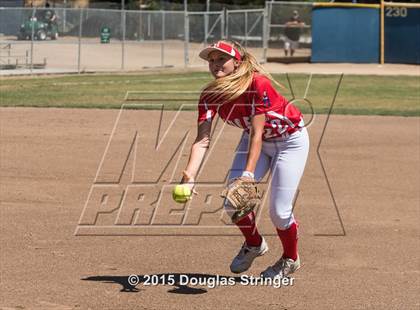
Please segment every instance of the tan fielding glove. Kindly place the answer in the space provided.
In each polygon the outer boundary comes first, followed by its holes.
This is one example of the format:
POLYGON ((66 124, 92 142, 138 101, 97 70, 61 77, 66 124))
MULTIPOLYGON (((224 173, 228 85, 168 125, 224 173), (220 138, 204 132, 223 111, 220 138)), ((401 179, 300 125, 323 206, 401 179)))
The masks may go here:
POLYGON ((221 197, 226 199, 232 208, 233 207, 236 211, 232 217, 232 222, 236 223, 241 219, 249 214, 256 207, 261 203, 261 194, 254 179, 249 177, 241 177, 230 180, 228 185, 226 189, 221 193, 221 197))

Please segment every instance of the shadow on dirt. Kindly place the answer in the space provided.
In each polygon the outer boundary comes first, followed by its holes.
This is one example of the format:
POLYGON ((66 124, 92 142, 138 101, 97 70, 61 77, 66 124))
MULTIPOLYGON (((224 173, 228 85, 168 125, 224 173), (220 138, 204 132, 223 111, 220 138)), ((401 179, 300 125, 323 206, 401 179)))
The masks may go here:
POLYGON ((175 286, 168 291, 168 293, 183 294, 202 294, 207 293, 207 288, 222 286, 231 286, 241 281, 241 277, 226 276, 207 274, 185 273, 166 273, 164 274, 138 275, 122 276, 93 276, 81 279, 85 281, 97 281, 105 283, 116 283, 122 285, 121 292, 137 292, 142 291, 136 286, 151 287, 161 285, 175 286), (200 288, 204 286, 205 288, 200 288))

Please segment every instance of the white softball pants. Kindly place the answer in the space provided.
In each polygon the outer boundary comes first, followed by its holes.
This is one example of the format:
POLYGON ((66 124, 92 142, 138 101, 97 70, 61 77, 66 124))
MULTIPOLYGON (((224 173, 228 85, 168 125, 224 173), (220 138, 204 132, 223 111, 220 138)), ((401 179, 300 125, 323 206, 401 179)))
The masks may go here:
MULTIPOLYGON (((270 184, 270 205, 269 209, 270 217, 275 227, 285 231, 294 221, 293 210, 293 202, 299 183, 304 171, 309 149, 309 140, 306 128, 292 134, 286 138, 277 138, 276 141, 263 141, 262 150, 254 173, 256 181, 260 181, 270 169, 269 185, 270 184)), ((229 179, 241 176, 246 166, 249 140, 249 135, 244 132, 237 148, 234 160, 229 175, 229 179)), ((234 210, 227 204, 225 204, 225 210, 230 216, 234 210)))

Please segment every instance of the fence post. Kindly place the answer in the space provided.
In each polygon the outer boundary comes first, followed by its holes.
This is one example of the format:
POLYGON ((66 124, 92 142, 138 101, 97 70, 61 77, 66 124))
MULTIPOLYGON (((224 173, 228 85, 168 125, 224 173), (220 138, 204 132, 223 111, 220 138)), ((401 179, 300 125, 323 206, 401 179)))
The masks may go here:
POLYGON ((124 8, 122 8, 121 13, 121 20, 122 32, 121 51, 122 56, 121 59, 121 70, 124 71, 125 67, 125 45, 126 27, 126 12, 124 8))
POLYGON ((268 45, 270 24, 269 17, 269 11, 271 14, 271 10, 269 10, 268 6, 270 5, 267 1, 266 4, 263 14, 263 53, 261 62, 264 63, 267 61, 267 53, 268 45))
POLYGON ((204 13, 204 43, 206 47, 207 45, 208 31, 209 17, 208 12, 204 13))
POLYGON ((248 13, 249 12, 245 11, 245 39, 244 37, 245 41, 245 48, 249 47, 248 46, 248 13))
POLYGON ((228 18, 226 8, 224 7, 221 13, 222 14, 221 19, 221 25, 222 39, 226 39, 228 36, 228 18))
POLYGON ((161 66, 164 67, 164 61, 165 43, 165 36, 166 38, 165 29, 165 11, 161 11, 161 28, 162 26, 161 33, 161 66))
POLYGON ((63 33, 64 33, 68 32, 66 30, 66 25, 67 13, 66 0, 64 0, 63 18, 63 30, 62 28, 63 33))
POLYGON ((138 20, 139 27, 138 28, 138 35, 137 37, 138 41, 142 41, 143 37, 142 32, 143 34, 143 29, 142 25, 143 21, 142 11, 139 11, 138 14, 139 15, 138 20))
POLYGON ((384 40, 384 36, 385 38, 384 31, 385 24, 384 21, 384 11, 385 7, 384 4, 384 0, 381 0, 380 5, 380 63, 381 65, 384 64, 384 45, 385 47, 384 40))
POLYGON ((151 13, 148 13, 147 18, 147 37, 148 39, 152 39, 153 40, 152 36, 151 25, 151 13))
MULTIPOLYGON (((33 54, 34 36, 34 28, 35 24, 36 23, 32 22, 31 36, 31 40, 30 57, 30 72, 32 75, 33 71, 33 54)), ((33 8, 32 15, 32 20, 34 19, 35 15, 36 8, 33 8)))
POLYGON ((83 10, 83 8, 82 8, 78 10, 80 10, 79 19, 79 30, 78 47, 78 72, 80 75, 81 59, 81 46, 82 28, 83 10))
POLYGON ((189 21, 189 16, 187 11, 185 9, 184 14, 184 67, 188 67, 189 63, 189 21))

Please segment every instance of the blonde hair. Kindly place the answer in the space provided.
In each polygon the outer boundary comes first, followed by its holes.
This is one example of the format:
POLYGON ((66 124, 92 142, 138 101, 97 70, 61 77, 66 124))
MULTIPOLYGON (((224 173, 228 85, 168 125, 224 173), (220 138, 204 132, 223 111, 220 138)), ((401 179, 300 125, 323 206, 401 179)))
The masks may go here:
POLYGON ((206 95, 207 100, 211 101, 216 100, 222 103, 234 100, 243 94, 250 86, 252 82, 254 73, 257 72, 260 74, 265 76, 277 85, 284 89, 284 86, 275 81, 271 74, 262 67, 258 62, 255 57, 237 42, 228 40, 219 41, 230 45, 237 49, 241 56, 241 60, 239 65, 234 72, 224 77, 216 79, 210 82, 205 86, 203 91, 206 95))

